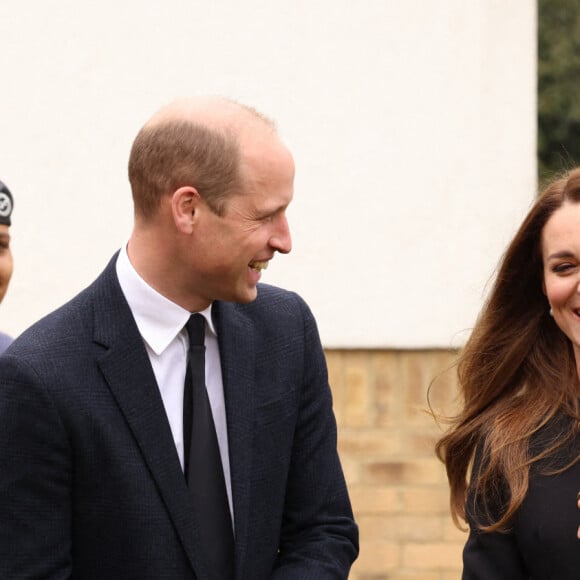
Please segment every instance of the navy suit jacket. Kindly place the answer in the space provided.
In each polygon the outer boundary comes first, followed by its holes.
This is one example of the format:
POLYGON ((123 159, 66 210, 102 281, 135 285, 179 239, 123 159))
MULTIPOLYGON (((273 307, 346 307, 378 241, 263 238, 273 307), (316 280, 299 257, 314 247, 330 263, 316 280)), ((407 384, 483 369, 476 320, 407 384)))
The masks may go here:
MULTIPOLYGON (((98 279, 74 299, 24 332, 0 358, 0 577, 58 579, 209 579, 199 552, 197 522, 161 398, 142 339, 117 281, 114 258, 98 279)), ((213 309, 219 340, 228 428, 235 526, 236 580, 287 579, 345 579, 358 550, 358 537, 336 448, 336 429, 324 357, 313 316, 298 295, 260 284, 256 301, 246 305, 216 302, 213 309)))

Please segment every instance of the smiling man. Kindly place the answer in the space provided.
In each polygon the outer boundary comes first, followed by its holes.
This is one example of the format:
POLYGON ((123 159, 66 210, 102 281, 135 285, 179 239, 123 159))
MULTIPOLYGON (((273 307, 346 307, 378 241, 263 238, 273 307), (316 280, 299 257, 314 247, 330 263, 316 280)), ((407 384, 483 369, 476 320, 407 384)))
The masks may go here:
POLYGON ((0 440, 0 577, 101 578, 252 580, 345 579, 358 551, 358 536, 336 448, 336 430, 324 356, 312 314, 298 295, 258 282, 271 259, 292 249, 286 210, 293 197, 294 162, 271 121, 250 108, 222 98, 195 98, 174 102, 157 112, 138 133, 130 153, 129 174, 134 204, 134 228, 127 244, 115 255, 101 276, 76 298, 23 333, 0 362, 0 420, 4 435, 0 440))
MULTIPOLYGON (((10 245, 10 234, 11 218, 13 206, 13 199, 11 193, 5 184, 0 181, 0 303, 4 299, 13 271, 13 260, 10 245)), ((0 353, 4 351, 12 341, 11 337, 0 331, 0 353)))

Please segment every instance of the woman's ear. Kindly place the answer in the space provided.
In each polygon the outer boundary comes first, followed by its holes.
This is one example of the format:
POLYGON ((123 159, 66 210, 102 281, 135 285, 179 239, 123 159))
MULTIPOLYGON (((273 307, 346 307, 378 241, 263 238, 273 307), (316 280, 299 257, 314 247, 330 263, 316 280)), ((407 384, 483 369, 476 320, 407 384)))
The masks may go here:
POLYGON ((191 233, 193 229, 193 225, 196 219, 196 213, 201 201, 201 197, 196 189, 190 186, 185 186, 177 189, 173 194, 171 200, 172 215, 175 224, 178 230, 183 233, 191 233))

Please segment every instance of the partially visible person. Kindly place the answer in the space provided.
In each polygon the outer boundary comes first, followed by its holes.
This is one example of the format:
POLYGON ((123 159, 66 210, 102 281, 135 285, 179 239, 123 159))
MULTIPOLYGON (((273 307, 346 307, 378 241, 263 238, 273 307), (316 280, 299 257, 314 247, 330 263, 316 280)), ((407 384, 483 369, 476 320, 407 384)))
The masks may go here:
POLYGON ((580 544, 578 536, 580 512, 577 508, 580 488, 580 168, 575 168, 548 186, 533 206, 504 254, 493 288, 458 362, 458 381, 464 406, 435 450, 445 464, 450 485, 452 516, 457 525, 462 518, 469 524, 469 536, 463 552, 463 580, 577 580, 580 576, 580 544))
MULTIPOLYGON (((2 302, 7 290, 13 271, 13 260, 10 245, 10 234, 11 218, 13 207, 13 199, 10 191, 4 183, 0 180, 0 302, 2 302)), ((0 353, 4 351, 12 341, 11 337, 0 331, 0 353)))

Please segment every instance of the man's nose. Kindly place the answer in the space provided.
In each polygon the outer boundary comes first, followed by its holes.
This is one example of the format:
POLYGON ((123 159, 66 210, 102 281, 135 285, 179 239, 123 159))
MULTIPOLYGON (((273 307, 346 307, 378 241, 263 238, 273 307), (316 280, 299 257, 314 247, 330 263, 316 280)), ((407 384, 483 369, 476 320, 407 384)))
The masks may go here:
POLYGON ((290 252, 292 248, 292 244, 290 230, 286 215, 281 215, 276 222, 276 228, 270 240, 270 244, 272 248, 281 253, 286 254, 290 252))

